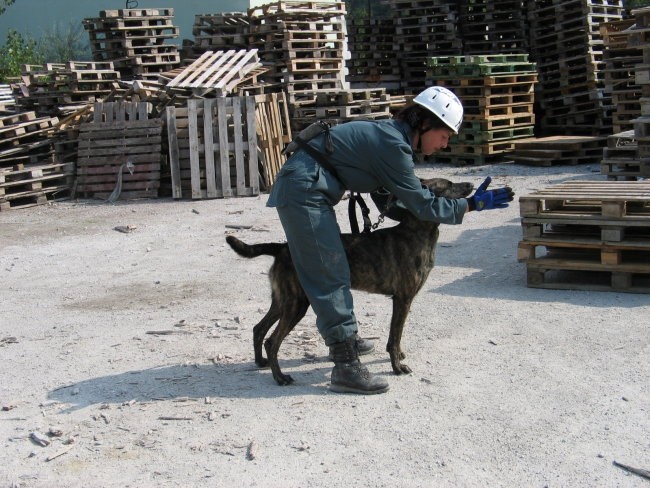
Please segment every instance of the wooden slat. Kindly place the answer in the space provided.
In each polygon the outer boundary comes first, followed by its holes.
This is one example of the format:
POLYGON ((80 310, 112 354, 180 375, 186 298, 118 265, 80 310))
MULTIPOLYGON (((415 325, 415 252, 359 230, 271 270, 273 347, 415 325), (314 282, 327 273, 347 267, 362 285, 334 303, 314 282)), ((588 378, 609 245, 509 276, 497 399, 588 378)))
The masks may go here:
POLYGON ((200 170, 199 151, 197 107, 200 101, 192 98, 188 103, 189 132, 190 150, 191 184, 191 193, 193 199, 201 199, 201 183, 200 170))
POLYGON ((204 143, 205 165, 207 196, 209 198, 216 198, 223 195, 223 192, 217 189, 216 180, 217 175, 215 170, 214 151, 213 126, 213 122, 214 99, 206 99, 204 102, 204 143))
POLYGON ((230 180, 230 169, 228 147, 228 136, 227 115, 226 100, 220 97, 217 101, 217 120, 219 132, 219 147, 220 161, 222 181, 222 185, 224 196, 232 196, 230 180))
POLYGON ((182 198, 182 193, 180 171, 180 159, 178 142, 176 124, 176 109, 174 106, 166 107, 166 115, 170 161, 170 167, 172 186, 172 198, 182 198))

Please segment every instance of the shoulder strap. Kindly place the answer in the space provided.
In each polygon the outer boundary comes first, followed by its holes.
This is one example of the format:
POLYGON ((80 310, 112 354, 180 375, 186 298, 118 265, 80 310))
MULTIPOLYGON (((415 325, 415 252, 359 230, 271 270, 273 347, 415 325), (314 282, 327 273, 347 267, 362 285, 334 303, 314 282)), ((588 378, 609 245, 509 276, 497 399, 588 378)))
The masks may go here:
MULTIPOLYGON (((360 193, 352 193, 348 205, 348 213, 352 234, 360 234, 359 226, 356 217, 356 203, 361 209, 364 226, 363 233, 370 233, 372 224, 369 217, 370 213, 369 209, 362 197, 360 193)), ((339 179, 335 169, 326 156, 311 146, 304 140, 297 136, 294 140, 298 145, 302 149, 317 161, 322 166, 330 172, 335 178, 339 179)), ((327 142, 331 143, 331 141, 325 141, 327 142)))

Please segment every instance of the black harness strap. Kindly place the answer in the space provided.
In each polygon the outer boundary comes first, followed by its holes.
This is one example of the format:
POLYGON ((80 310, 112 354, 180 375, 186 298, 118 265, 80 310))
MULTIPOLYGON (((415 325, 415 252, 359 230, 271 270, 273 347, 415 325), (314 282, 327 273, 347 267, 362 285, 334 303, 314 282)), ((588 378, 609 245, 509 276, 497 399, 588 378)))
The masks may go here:
POLYGON ((358 204, 361 210, 364 227, 363 233, 371 233, 372 224, 370 218, 370 211, 360 193, 351 193, 350 199, 348 205, 348 213, 352 234, 359 234, 360 232, 358 223, 356 217, 356 204, 358 204))
MULTIPOLYGON (((360 193, 352 193, 348 205, 348 213, 352 234, 360 234, 359 226, 357 221, 355 205, 358 204, 361 209, 364 226, 363 233, 370 233, 372 225, 369 215, 370 211, 360 193)), ((312 157, 322 166, 326 169, 336 178, 340 180, 333 166, 324 155, 312 147, 304 140, 297 136, 294 140, 298 145, 302 149, 312 157)), ((331 146, 331 139, 329 139, 329 131, 325 131, 326 137, 326 145, 331 146)))

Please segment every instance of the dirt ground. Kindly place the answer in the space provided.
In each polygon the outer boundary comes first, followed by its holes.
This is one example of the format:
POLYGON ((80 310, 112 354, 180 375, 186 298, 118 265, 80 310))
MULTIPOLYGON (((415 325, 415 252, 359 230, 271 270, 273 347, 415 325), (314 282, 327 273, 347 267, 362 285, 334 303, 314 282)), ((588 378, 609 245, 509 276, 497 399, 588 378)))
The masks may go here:
MULTIPOLYGON (((199 201, 156 200, 124 202, 73 201, 0 213, 0 379, 0 487, 181 487, 538 487, 648 487, 648 481, 615 465, 613 461, 650 470, 650 298, 643 294, 532 289, 525 285, 525 266, 515 259, 521 232, 518 204, 505 210, 469 214, 461 226, 442 226, 436 267, 414 303, 403 341, 412 375, 395 377, 385 350, 391 306, 390 298, 354 292, 362 335, 376 339, 378 350, 362 359, 373 372, 389 379, 389 393, 368 397, 330 393, 328 387, 331 368, 311 311, 281 348, 281 366, 297 380, 293 386, 277 387, 268 370, 257 370, 252 358, 252 328, 269 307, 268 258, 241 259, 223 242, 226 233, 235 233, 247 242, 279 241, 284 238, 274 210, 265 208, 266 194, 258 197, 199 201)), ((513 165, 481 167, 422 166, 417 173, 479 183, 491 174, 495 185, 509 183, 518 194, 571 179, 603 179, 597 164, 535 168, 513 165)), ((345 204, 338 206, 344 230, 348 228, 345 204)))

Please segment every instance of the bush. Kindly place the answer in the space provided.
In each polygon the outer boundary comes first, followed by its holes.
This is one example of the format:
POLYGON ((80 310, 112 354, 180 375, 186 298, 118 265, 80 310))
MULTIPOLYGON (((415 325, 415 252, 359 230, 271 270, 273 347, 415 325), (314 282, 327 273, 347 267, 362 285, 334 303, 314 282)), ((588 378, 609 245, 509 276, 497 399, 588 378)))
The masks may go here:
POLYGON ((6 81, 7 78, 20 76, 22 72, 22 66, 25 64, 42 64, 44 61, 44 57, 40 48, 36 40, 30 38, 26 38, 16 31, 11 28, 7 34, 6 44, 0 47, 0 81, 6 81))

